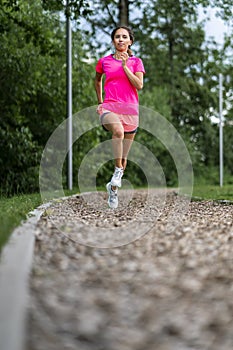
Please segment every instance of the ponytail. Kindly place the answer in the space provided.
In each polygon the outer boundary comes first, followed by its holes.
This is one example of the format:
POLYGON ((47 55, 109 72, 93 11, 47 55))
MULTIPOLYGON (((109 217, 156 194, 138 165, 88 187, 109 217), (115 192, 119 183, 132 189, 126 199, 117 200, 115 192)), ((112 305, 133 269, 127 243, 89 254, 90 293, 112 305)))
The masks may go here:
POLYGON ((129 45, 127 52, 129 56, 129 57, 133 56, 133 52, 130 47, 129 45))

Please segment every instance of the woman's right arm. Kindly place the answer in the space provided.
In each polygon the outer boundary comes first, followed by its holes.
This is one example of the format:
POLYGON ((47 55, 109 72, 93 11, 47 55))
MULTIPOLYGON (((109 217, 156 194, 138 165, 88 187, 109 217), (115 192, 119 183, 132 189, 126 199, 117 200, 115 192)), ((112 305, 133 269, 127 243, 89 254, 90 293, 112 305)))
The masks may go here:
POLYGON ((97 72, 96 73, 95 80, 94 85, 95 83, 95 87, 98 103, 99 104, 101 104, 103 102, 102 99, 102 75, 104 74, 97 72))

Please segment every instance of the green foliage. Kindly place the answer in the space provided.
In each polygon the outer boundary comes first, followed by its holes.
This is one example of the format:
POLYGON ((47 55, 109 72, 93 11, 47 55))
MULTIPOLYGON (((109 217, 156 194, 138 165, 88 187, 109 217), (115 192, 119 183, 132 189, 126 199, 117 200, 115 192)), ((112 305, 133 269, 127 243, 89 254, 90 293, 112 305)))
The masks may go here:
POLYGON ((233 144, 232 140, 233 130, 233 125, 231 124, 225 124, 224 129, 223 127, 223 132, 224 138, 223 136, 224 142, 223 146, 224 154, 224 165, 228 173, 231 173, 229 174, 233 175, 233 144))
MULTIPOLYGON (((0 6, 0 141, 1 153, 0 160, 1 192, 7 194, 38 191, 38 169, 42 151, 48 139, 55 129, 66 117, 66 80, 65 15, 70 15, 72 19, 73 39, 73 114, 97 103, 93 83, 96 59, 111 49, 110 32, 118 22, 120 5, 119 0, 91 1, 70 1, 70 7, 66 8, 66 2, 61 0, 0 0, 0 6)), ((182 0, 177 1, 167 0, 147 1, 136 0, 129 2, 130 11, 129 24, 135 30, 136 42, 133 46, 134 53, 142 57, 146 70, 144 89, 139 93, 140 103, 157 111, 170 121, 182 136, 190 153, 193 163, 195 174, 198 178, 206 178, 215 184, 218 180, 218 126, 212 123, 212 117, 218 117, 218 74, 222 71, 224 78, 223 104, 225 122, 224 127, 224 161, 226 181, 231 181, 233 160, 232 131, 233 112, 232 105, 232 79, 233 75, 232 46, 232 33, 227 33, 222 50, 214 41, 206 41, 203 26, 198 21, 198 5, 216 7, 218 14, 226 22, 230 21, 232 1, 182 0)), ((165 148, 153 139, 149 133, 139 132, 136 138, 154 153, 164 168, 169 184, 176 185, 177 176, 174 164, 165 148)), ((77 184, 77 173, 82 160, 90 149, 106 139, 110 139, 110 134, 102 132, 102 128, 96 128, 79 139, 74 146, 74 183, 77 184)), ((138 166, 130 162, 127 171, 137 185, 145 184, 145 178, 138 166)), ((109 162, 98 171, 97 182, 101 186, 103 181, 108 180, 114 164, 109 162)))
POLYGON ((69 2, 68 7, 66 2, 62 0, 42 0, 42 3, 45 10, 54 11, 62 11, 62 12, 76 20, 78 20, 80 15, 85 17, 89 15, 92 11, 91 7, 90 6, 90 2, 87 0, 69 0, 69 2))
POLYGON ((36 188, 38 188, 38 176, 37 178, 40 152, 37 143, 32 141, 32 135, 30 131, 27 127, 22 126, 19 128, 11 130, 0 128, 0 146, 1 150, 0 167, 0 173, 1 183, 0 192, 6 194, 18 193, 22 191, 22 189, 26 192, 31 192, 36 188))
MULTIPOLYGON (((161 167, 166 179, 166 184, 169 186, 176 186, 177 184, 177 173, 175 165, 173 160, 167 148, 168 145, 164 145, 151 134, 147 131, 139 129, 139 132, 136 138, 136 141, 145 146, 154 156, 157 160, 161 167)), ((157 182, 158 182, 159 185, 159 179, 157 182)), ((156 176, 156 174, 153 175, 156 176)), ((143 184, 143 182, 140 183, 143 184)))
MULTIPOLYGON (((55 129, 66 117, 66 61, 65 38, 65 25, 61 20, 59 14, 48 13, 43 10, 40 0, 32 1, 24 1, 20 0, 15 3, 6 1, 0 9, 0 111, 1 118, 0 135, 1 155, 0 159, 1 169, 1 192, 7 194, 38 191, 38 170, 42 151, 50 135, 55 129)), ((95 76, 93 67, 87 63, 88 56, 84 50, 81 33, 76 32, 73 36, 73 85, 74 103, 73 108, 75 112, 96 102, 91 75, 95 76)))
MULTIPOLYGON (((134 13, 133 8, 138 7, 137 15, 132 22, 129 16, 129 22, 135 33, 136 43, 133 47, 136 54, 139 53, 143 60, 146 70, 144 89, 140 94, 140 103, 157 111, 169 119, 184 139, 189 150, 196 173, 201 172, 202 168, 217 166, 218 162, 218 132, 216 125, 212 123, 212 116, 218 117, 218 75, 220 71, 225 75, 232 76, 232 63, 225 64, 232 61, 232 36, 228 35, 225 41, 225 46, 222 51, 213 40, 206 41, 203 23, 198 22, 198 6, 202 5, 205 9, 209 6, 216 7, 217 11, 226 21, 229 8, 229 2, 205 1, 194 1, 180 0, 175 2, 171 0, 158 0, 145 3, 139 0, 133 2, 129 0, 130 14, 134 13)), ((88 19, 88 24, 92 29, 93 38, 90 42, 90 50, 94 48, 101 54, 110 49, 109 42, 109 34, 119 18, 119 1, 110 0, 93 3, 102 11, 94 11, 88 19), (106 44, 103 46, 103 37, 106 44)), ((232 93, 230 84, 225 82, 224 108, 230 109, 225 102, 232 93)), ((230 152, 231 147, 227 144, 228 154, 227 159, 231 159, 230 152)), ((231 172, 230 162, 226 161, 227 171, 231 172)))
POLYGON ((64 99, 64 77, 63 86, 58 83, 60 77, 57 68, 62 62, 62 51, 56 48, 63 32, 57 30, 57 38, 54 38, 54 30, 55 18, 48 19, 43 12, 39 1, 33 2, 17 1, 17 8, 3 7, 0 13, 1 20, 0 63, 0 102, 1 124, 0 128, 1 140, 1 192, 7 194, 34 191, 38 189, 38 170, 40 157, 43 145, 47 139, 55 120, 64 113, 64 104, 57 106, 57 99, 64 99))
POLYGON ((167 91, 169 95, 169 103, 171 111, 171 121, 185 140, 193 160, 193 165, 197 172, 199 168, 212 166, 218 164, 218 133, 211 120, 212 115, 218 114, 218 74, 225 65, 224 60, 224 53, 219 50, 213 41, 210 47, 205 45, 204 31, 197 19, 197 4, 193 1, 189 2, 182 0, 176 2, 172 1, 158 0, 149 4, 144 8, 142 17, 135 25, 135 30, 140 43, 140 51, 147 70, 146 80, 150 90, 156 86, 167 91))
POLYGON ((171 120, 171 109, 169 105, 169 94, 166 88, 166 87, 159 86, 155 85, 151 89, 150 84, 145 84, 145 86, 144 90, 140 95, 140 105, 143 106, 148 107, 164 116, 166 119, 171 120))

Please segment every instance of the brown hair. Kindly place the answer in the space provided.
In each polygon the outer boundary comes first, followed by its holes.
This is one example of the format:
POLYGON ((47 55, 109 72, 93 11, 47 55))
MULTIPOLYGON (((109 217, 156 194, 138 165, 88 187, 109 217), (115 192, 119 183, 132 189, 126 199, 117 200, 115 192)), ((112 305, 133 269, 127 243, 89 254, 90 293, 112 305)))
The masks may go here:
MULTIPOLYGON (((111 36, 112 41, 114 40, 115 34, 117 30, 122 28, 123 29, 127 30, 131 41, 132 41, 133 44, 134 40, 134 34, 133 32, 129 27, 125 26, 119 26, 117 27, 112 31, 111 36)), ((129 48, 132 46, 129 46, 127 52, 129 56, 133 56, 133 53, 131 49, 129 48)))

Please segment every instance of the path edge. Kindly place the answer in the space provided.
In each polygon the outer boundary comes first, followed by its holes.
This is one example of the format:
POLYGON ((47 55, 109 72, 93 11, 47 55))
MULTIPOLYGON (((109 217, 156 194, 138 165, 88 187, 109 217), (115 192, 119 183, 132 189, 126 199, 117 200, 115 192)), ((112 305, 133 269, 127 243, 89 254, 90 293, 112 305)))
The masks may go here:
POLYGON ((46 209, 52 205, 55 201, 52 201, 41 205, 32 211, 28 213, 26 221, 22 222, 21 225, 14 229, 8 241, 2 249, 0 257, 0 337, 1 349, 8 350, 25 350, 25 342, 27 314, 30 293, 29 292, 29 279, 32 266, 34 250, 36 226, 41 217, 46 209))

